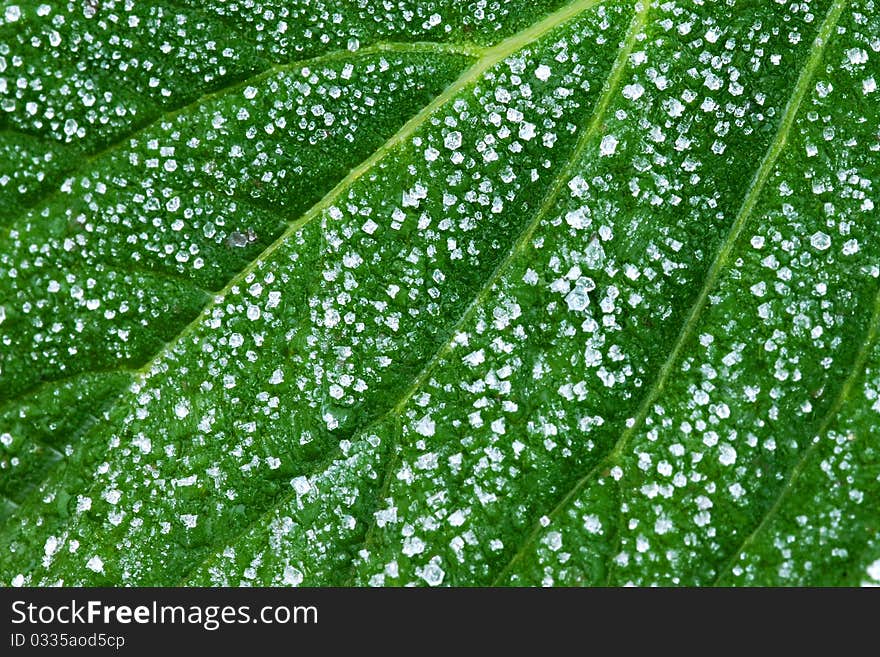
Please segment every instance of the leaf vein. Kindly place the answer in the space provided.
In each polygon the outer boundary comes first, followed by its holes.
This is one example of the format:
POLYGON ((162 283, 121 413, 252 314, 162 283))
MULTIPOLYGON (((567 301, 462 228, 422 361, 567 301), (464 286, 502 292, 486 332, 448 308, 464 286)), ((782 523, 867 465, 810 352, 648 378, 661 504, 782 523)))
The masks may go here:
MULTIPOLYGON (((598 4, 602 0, 578 0, 550 15, 538 23, 500 43, 487 51, 483 58, 463 73, 461 77, 410 121, 371 157, 354 170, 298 221, 291 226, 256 262, 266 257, 268 253, 284 243, 287 237, 305 225, 364 173, 374 166, 395 144, 404 140, 436 110, 444 105, 455 95, 475 81, 490 68, 517 50, 537 39, 543 34, 577 16, 598 4)), ((549 209, 564 181, 567 166, 557 177, 556 183, 534 219, 530 222, 507 257, 503 258, 475 299, 467 307, 451 331, 450 336, 464 322, 485 294, 489 291, 504 267, 512 258, 549 209)), ((448 339, 417 376, 415 384, 403 393, 403 397, 391 409, 362 429, 362 432, 398 412, 415 391, 421 385, 442 357, 449 345, 448 339)), ((293 493, 287 493, 254 520, 232 536, 233 543, 293 497, 293 493)), ((586 134, 595 133, 601 122, 599 114, 592 119, 586 134)), ((580 139, 570 158, 574 158, 578 149, 582 150, 588 140, 580 139)), ((200 566, 211 560, 211 556, 204 562, 198 564, 184 574, 183 581, 200 566)), ((610 101, 610 91, 599 100, 604 101, 603 110, 610 101)), ((645 0, 644 6, 649 6, 649 1, 645 0)))
POLYGON ((755 528, 744 540, 725 565, 720 570, 712 586, 719 586, 726 575, 730 573, 736 563, 747 549, 778 513, 783 503, 792 492, 794 487, 820 442, 823 435, 827 432, 840 410, 849 398, 860 376, 864 373, 868 358, 880 332, 880 287, 875 297, 872 316, 865 334, 865 338, 852 363, 849 374, 843 384, 837 397, 820 423, 812 441, 790 471, 785 483, 781 488, 776 498, 755 528))
MULTIPOLYGON (((466 55, 473 57, 475 50, 467 46, 456 46, 432 42, 383 42, 354 51, 347 50, 336 50, 313 57, 281 64, 273 64, 243 77, 234 77, 228 80, 227 84, 199 96, 182 105, 171 108, 144 122, 135 122, 133 130, 125 131, 107 143, 99 150, 82 156, 77 166, 61 174, 68 179, 87 172, 94 163, 156 126, 173 119, 215 99, 229 94, 239 88, 256 83, 277 73, 293 70, 306 66, 388 52, 415 53, 452 54, 466 55)), ((23 214, 39 205, 46 203, 62 193, 61 187, 56 187, 46 194, 35 198, 23 209, 23 214)), ((20 134, 26 134, 46 142, 51 141, 42 136, 26 132, 13 126, 0 130, 20 134)), ((58 142, 59 147, 65 145, 58 142)), ((7 232, 12 228, 7 226, 7 232)))
MULTIPOLYGON (((651 408, 664 386, 697 324, 706 305, 710 291, 718 280, 737 241, 760 198, 761 193, 772 172, 777 159, 784 149, 791 128, 830 38, 842 12, 849 0, 835 0, 826 15, 811 48, 811 53, 800 73, 793 92, 786 106, 776 134, 770 144, 747 190, 743 201, 730 229, 712 263, 696 300, 690 310, 671 351, 653 383, 643 398, 635 417, 631 419, 609 452, 586 474, 578 480, 547 515, 552 518, 564 509, 584 488, 596 474, 620 457, 630 440, 645 421, 651 408)), ((540 532, 541 526, 536 526, 528 535, 510 561, 501 572, 496 583, 500 583, 503 578, 524 555, 526 550, 540 532)))
MULTIPOLYGON (((617 91, 627 59, 633 48, 637 36, 646 23, 651 4, 650 0, 641 0, 638 5, 623 43, 606 80, 590 121, 580 136, 570 155, 566 166, 561 169, 535 217, 527 224, 509 252, 499 263, 475 297, 449 332, 450 338, 463 326, 492 290, 509 263, 522 251, 541 221, 552 209, 568 179, 572 174, 581 156, 598 132, 613 95, 617 91)), ((399 415, 406 403, 428 378, 443 358, 451 349, 451 340, 447 340, 416 378, 415 382, 405 393, 395 406, 372 424, 377 424, 390 415, 399 415)), ((386 487, 396 460, 392 457, 385 475, 386 487)), ((370 532, 365 543, 370 545, 370 532)), ((383 499, 384 492, 378 498, 383 499)))
POLYGON ((0 400, 0 413, 5 412, 9 406, 29 396, 35 396, 42 393, 43 389, 53 386, 60 386, 79 377, 95 375, 132 374, 134 370, 121 367, 122 368, 99 369, 70 373, 56 378, 43 380, 25 389, 10 397, 0 400))

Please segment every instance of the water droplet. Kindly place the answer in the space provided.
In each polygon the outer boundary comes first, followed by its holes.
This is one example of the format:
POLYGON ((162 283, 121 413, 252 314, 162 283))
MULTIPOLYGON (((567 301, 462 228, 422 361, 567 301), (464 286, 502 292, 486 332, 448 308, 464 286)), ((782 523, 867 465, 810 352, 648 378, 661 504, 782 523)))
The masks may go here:
POLYGON ((812 235, 810 239, 811 245, 816 249, 822 251, 827 250, 831 245, 831 237, 822 231, 818 231, 812 235))

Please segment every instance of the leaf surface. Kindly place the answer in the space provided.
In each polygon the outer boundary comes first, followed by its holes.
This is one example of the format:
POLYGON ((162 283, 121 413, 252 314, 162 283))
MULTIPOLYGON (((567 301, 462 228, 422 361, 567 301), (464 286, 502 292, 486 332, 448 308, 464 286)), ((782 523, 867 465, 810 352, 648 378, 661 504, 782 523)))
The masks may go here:
POLYGON ((258 7, 225 3, 103 3, 98 7, 7 4, 0 8, 0 275, 0 493, 5 500, 0 549, 0 581, 13 584, 391 585, 848 584, 879 583, 880 422, 880 244, 875 199, 880 178, 879 13, 874 0, 781 3, 576 2, 453 3, 285 3, 258 7))

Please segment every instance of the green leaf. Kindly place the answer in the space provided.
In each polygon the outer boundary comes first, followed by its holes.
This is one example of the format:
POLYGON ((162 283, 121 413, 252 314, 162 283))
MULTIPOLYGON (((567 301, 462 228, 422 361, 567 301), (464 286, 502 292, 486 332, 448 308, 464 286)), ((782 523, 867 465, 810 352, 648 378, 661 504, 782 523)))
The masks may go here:
POLYGON ((880 218, 875 208, 880 177, 880 12, 875 1, 575 2, 207 3, 177 1, 54 5, 17 2, 0 6, 0 280, 0 584, 427 585, 829 585, 880 584, 880 218))

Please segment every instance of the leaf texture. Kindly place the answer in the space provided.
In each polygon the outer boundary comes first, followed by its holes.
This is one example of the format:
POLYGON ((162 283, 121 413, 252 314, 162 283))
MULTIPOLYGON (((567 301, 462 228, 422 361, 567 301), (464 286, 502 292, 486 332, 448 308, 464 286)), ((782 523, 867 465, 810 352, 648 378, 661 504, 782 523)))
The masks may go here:
POLYGON ((223 585, 835 585, 880 583, 880 454, 880 244, 875 199, 880 177, 880 11, 873 0, 803 2, 418 2, 193 3, 5 4, 0 10, 0 455, 0 581, 10 584, 223 585))

